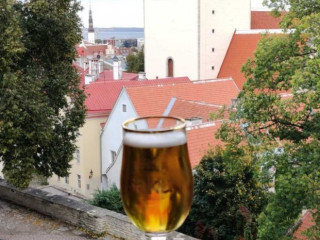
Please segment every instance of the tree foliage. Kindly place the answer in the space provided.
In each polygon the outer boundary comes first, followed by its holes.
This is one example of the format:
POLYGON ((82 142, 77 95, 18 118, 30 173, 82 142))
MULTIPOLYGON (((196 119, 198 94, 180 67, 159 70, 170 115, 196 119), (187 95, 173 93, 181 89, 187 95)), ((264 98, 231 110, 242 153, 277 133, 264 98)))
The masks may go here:
POLYGON ((125 213, 123 207, 120 192, 115 185, 108 190, 99 190, 94 193, 94 198, 90 202, 90 204, 113 211, 123 214, 125 213))
POLYGON ((254 159, 247 161, 248 153, 246 147, 232 147, 230 145, 223 149, 219 148, 209 151, 196 168, 196 172, 194 175, 194 199, 192 208, 188 218, 181 230, 196 237, 203 239, 222 239, 226 240, 241 239, 249 240, 256 239, 257 229, 257 218, 266 202, 266 192, 257 180, 255 173, 257 172, 254 159), (237 167, 231 167, 230 161, 234 162, 235 160, 240 162, 237 167))
POLYGON ((129 54, 126 59, 127 68, 127 72, 137 73, 140 72, 144 72, 144 51, 142 50, 135 54, 129 54))
MULTIPOLYGON (((254 59, 249 59, 243 67, 243 72, 248 80, 240 93, 236 117, 249 135, 258 142, 259 152, 263 173, 270 179, 275 178, 275 192, 270 198, 268 205, 259 218, 259 228, 258 239, 282 239, 289 236, 287 231, 294 223, 303 209, 318 209, 314 215, 316 222, 319 222, 319 207, 320 187, 319 183, 320 171, 320 89, 320 58, 318 52, 320 48, 320 2, 312 0, 301 1, 287 0, 270 0, 265 2, 270 6, 274 7, 274 14, 279 16, 288 4, 291 6, 288 12, 282 18, 281 26, 287 31, 283 34, 274 35, 270 34, 263 36, 254 55, 254 59), (266 170, 272 167, 276 170, 273 174, 266 170)), ((317 237, 319 226, 314 226, 314 233, 317 237)))
POLYGON ((14 0, 7 0, 0 3, 0 27, 1 31, 0 42, 0 158, 3 163, 3 173, 6 180, 21 188, 27 187, 34 173, 49 177, 54 173, 60 176, 66 176, 70 167, 69 163, 75 149, 75 142, 79 128, 84 122, 84 93, 79 88, 79 78, 76 70, 72 65, 75 55, 75 44, 81 40, 80 20, 77 13, 80 9, 79 2, 72 0, 55 0, 51 1, 39 0, 20 1, 14 0))

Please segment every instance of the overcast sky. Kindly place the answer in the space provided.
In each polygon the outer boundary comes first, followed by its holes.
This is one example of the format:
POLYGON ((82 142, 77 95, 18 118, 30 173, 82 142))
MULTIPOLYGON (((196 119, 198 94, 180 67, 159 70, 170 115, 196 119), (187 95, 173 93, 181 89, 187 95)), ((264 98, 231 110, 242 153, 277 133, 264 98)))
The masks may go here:
MULTIPOLYGON (((93 21, 94 27, 143 27, 143 0, 91 0, 91 7, 93 14, 93 21)), ((88 27, 89 10, 89 6, 90 0, 80 0, 83 7, 83 11, 79 13, 81 18, 84 26, 88 27)))
MULTIPOLYGON (((143 27, 143 0, 91 0, 91 7, 93 14, 93 19, 94 27, 143 27)), ((80 0, 82 5, 84 9, 80 14, 84 27, 88 27, 88 23, 89 7, 90 0, 80 0)), ((262 0, 251 0, 251 5, 252 9, 257 10, 262 10, 266 9, 262 6, 262 0)), ((235 0, 233 1, 239 1, 235 0)))

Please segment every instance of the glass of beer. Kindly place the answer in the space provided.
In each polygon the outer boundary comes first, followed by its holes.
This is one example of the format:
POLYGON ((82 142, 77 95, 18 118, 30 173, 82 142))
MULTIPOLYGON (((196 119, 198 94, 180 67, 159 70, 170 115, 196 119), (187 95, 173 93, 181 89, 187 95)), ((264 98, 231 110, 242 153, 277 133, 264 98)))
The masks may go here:
POLYGON ((123 123, 123 156, 121 174, 121 194, 124 207, 127 215, 134 225, 146 233, 146 239, 168 239, 168 233, 176 229, 181 226, 190 211, 193 195, 193 180, 191 167, 188 154, 186 133, 184 120, 180 118, 159 116, 160 117, 143 117, 129 120, 123 123))

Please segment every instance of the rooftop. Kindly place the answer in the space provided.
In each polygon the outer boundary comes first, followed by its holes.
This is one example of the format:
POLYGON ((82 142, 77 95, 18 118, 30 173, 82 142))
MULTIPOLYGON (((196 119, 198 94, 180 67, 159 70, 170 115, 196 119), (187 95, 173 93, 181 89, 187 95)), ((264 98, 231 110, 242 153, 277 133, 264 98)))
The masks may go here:
POLYGON ((175 83, 186 82, 190 81, 188 77, 175 78, 171 78, 151 80, 127 80, 129 79, 121 80, 113 80, 105 76, 110 76, 111 71, 104 71, 96 81, 86 85, 85 90, 87 97, 85 104, 87 108, 87 114, 105 114, 109 113, 112 109, 121 90, 125 86, 134 86, 157 85, 163 85, 175 83))
POLYGON ((251 11, 251 29, 280 29, 279 24, 281 20, 281 17, 275 18, 272 16, 270 11, 251 11))
POLYGON ((253 58, 258 43, 261 38, 261 34, 257 33, 238 34, 235 32, 231 41, 227 52, 218 75, 218 78, 232 77, 237 85, 239 89, 241 89, 246 80, 241 70, 242 66, 249 58, 253 58))

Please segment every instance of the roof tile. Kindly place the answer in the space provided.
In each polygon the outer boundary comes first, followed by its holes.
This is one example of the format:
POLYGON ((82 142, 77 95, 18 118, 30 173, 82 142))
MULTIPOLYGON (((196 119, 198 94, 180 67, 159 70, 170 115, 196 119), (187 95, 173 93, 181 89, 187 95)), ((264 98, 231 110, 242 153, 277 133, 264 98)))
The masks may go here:
POLYGON ((241 71, 242 65, 246 62, 248 58, 252 58, 257 47, 258 42, 261 38, 261 34, 237 34, 235 33, 232 39, 224 60, 221 67, 220 71, 217 78, 231 77, 233 78, 239 89, 241 89, 246 80, 242 72, 241 71))
POLYGON ((271 12, 269 11, 251 11, 251 29, 280 29, 279 24, 281 20, 281 17, 276 18, 270 15, 271 12))

